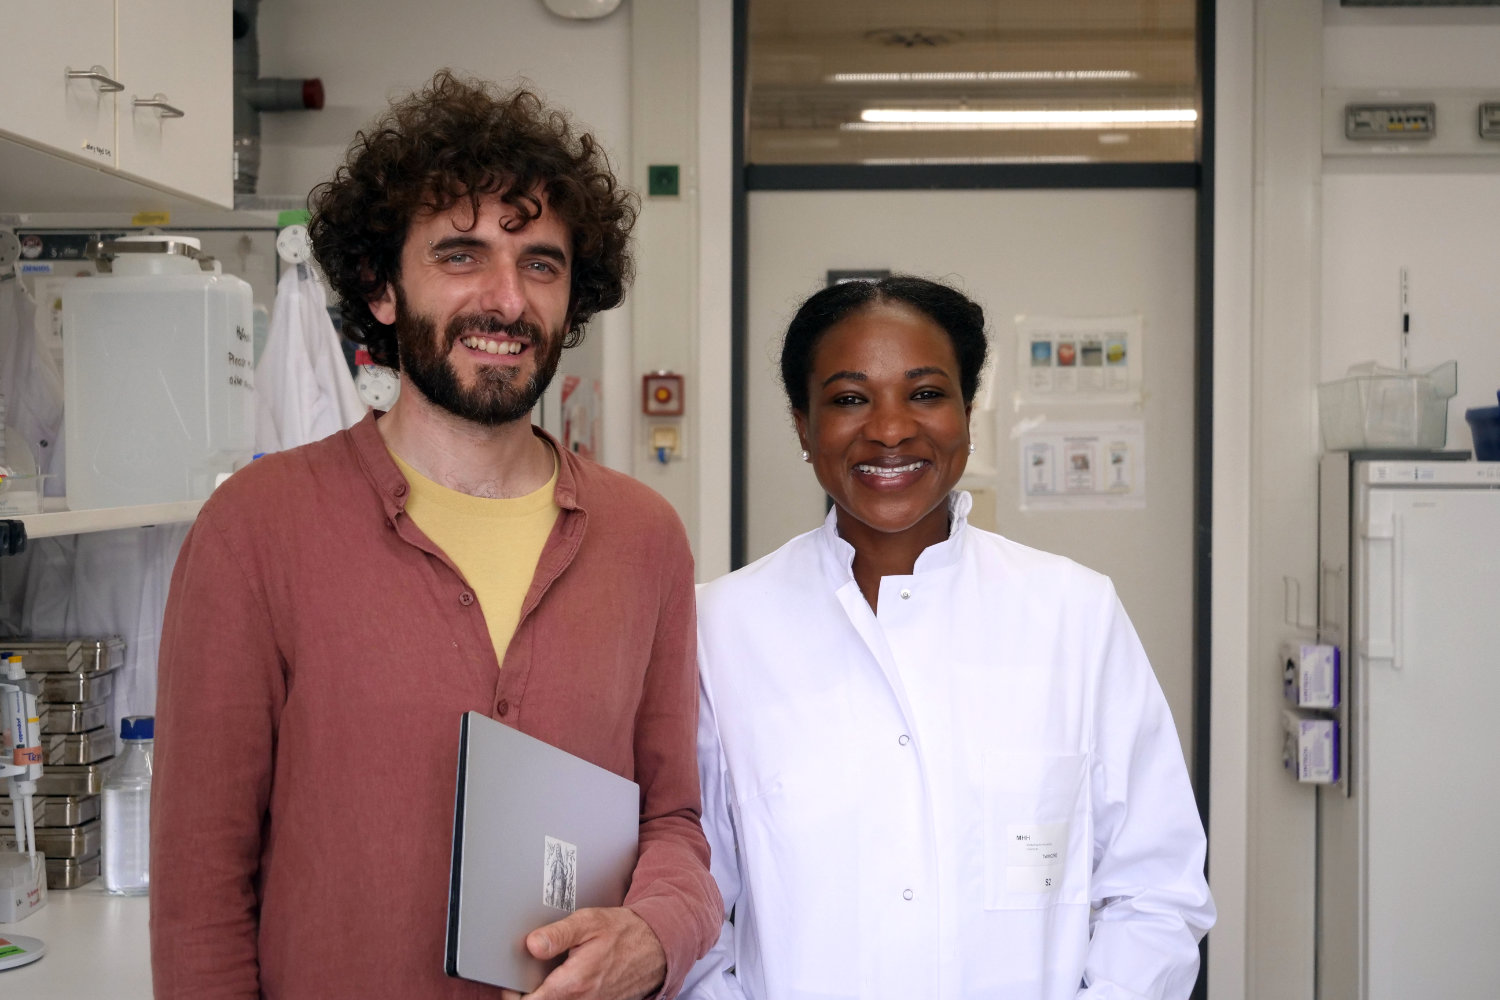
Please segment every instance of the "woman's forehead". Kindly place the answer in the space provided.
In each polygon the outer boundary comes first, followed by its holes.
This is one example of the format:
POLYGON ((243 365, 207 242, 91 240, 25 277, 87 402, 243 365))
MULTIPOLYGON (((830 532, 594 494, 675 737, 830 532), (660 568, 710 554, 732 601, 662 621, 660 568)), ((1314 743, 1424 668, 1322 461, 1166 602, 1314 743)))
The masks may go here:
POLYGON ((950 336, 943 328, 919 310, 901 303, 879 302, 862 307, 829 327, 814 348, 811 367, 814 371, 848 367, 849 362, 863 359, 868 362, 921 360, 924 365, 956 366, 956 352, 950 336))

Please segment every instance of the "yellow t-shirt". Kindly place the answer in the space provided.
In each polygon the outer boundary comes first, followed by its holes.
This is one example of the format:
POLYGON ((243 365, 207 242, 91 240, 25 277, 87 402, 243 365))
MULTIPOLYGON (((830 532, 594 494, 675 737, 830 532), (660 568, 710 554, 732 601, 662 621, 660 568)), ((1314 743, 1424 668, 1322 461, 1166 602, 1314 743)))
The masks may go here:
POLYGON ((499 660, 503 664, 505 652, 519 622, 523 601, 532 581, 543 548, 560 510, 553 498, 558 477, 555 455, 553 476, 543 487, 523 497, 508 499, 479 498, 448 488, 425 477, 392 453, 392 457, 411 488, 404 510, 419 528, 450 558, 476 595, 499 660))

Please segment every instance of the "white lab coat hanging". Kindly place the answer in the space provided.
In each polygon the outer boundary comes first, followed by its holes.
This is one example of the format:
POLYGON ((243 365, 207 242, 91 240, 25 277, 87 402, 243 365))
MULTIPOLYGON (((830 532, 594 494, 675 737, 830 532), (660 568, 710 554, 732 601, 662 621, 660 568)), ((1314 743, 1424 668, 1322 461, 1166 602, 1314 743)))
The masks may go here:
POLYGON ((354 381, 327 311, 327 298, 321 284, 306 263, 288 267, 280 279, 265 347, 256 367, 257 415, 255 448, 258 453, 285 450, 320 439, 356 423, 367 412, 355 389, 354 381))

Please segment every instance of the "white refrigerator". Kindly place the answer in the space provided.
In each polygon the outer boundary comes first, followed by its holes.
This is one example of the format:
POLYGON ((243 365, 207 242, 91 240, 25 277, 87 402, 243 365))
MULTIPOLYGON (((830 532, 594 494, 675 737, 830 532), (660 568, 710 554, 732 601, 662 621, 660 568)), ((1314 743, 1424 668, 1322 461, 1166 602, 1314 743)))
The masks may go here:
POLYGON ((1320 502, 1320 624, 1325 640, 1339 645, 1344 673, 1344 702, 1340 709, 1342 781, 1318 790, 1317 1000, 1410 1000, 1421 997, 1500 997, 1500 464, 1424 458, 1389 460, 1332 452, 1322 460, 1320 502))

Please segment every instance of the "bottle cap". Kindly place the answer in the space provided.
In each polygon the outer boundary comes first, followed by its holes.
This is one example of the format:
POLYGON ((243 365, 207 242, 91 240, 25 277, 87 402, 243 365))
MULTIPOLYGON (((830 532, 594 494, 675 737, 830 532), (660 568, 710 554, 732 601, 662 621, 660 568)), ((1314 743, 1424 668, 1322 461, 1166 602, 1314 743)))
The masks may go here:
POLYGON ((154 717, 148 715, 127 716, 121 720, 120 729, 120 735, 123 740, 154 740, 154 717))

